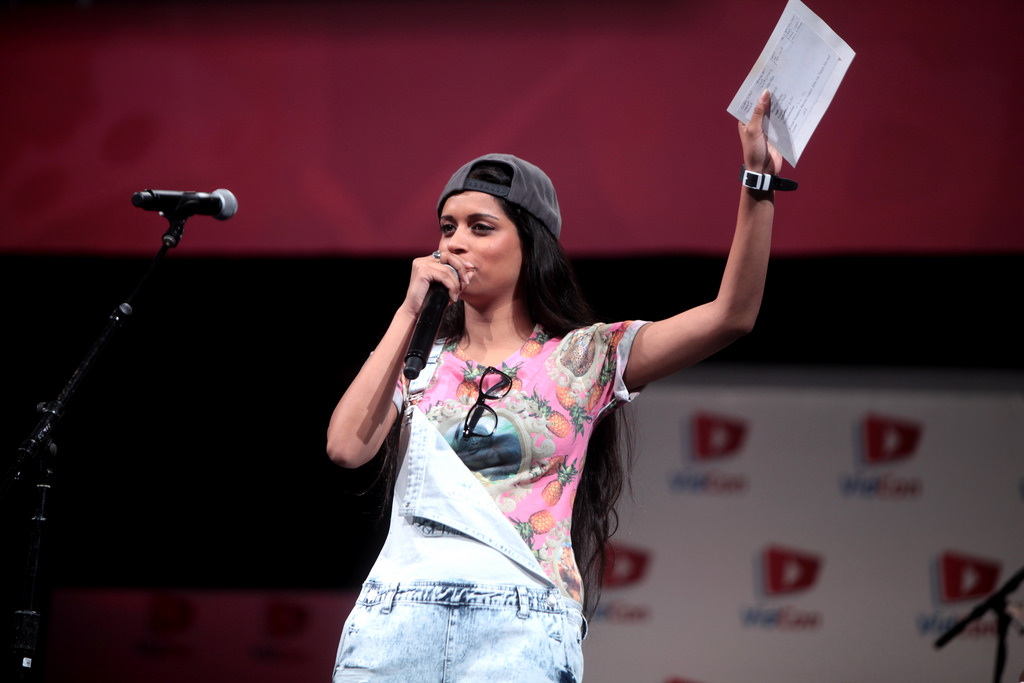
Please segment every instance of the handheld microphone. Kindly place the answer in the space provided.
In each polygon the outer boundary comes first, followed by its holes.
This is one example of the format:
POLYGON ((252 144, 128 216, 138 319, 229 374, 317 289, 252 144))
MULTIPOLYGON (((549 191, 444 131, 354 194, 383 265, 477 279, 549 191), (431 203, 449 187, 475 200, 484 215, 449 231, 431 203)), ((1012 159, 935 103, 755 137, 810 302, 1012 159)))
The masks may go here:
MULTIPOLYGON (((433 345, 445 309, 450 301, 450 296, 447 288, 442 282, 432 281, 429 286, 420 315, 415 326, 405 360, 405 367, 403 373, 406 378, 412 380, 418 377, 426 363, 426 359, 433 345)), ((451 269, 457 273, 453 267, 449 265, 451 269)))
POLYGON ((194 215, 204 215, 211 216, 218 220, 226 220, 235 214, 238 204, 234 195, 228 189, 218 189, 211 193, 184 191, 146 190, 134 193, 132 197, 132 204, 145 210, 162 212, 167 215, 182 218, 194 215))

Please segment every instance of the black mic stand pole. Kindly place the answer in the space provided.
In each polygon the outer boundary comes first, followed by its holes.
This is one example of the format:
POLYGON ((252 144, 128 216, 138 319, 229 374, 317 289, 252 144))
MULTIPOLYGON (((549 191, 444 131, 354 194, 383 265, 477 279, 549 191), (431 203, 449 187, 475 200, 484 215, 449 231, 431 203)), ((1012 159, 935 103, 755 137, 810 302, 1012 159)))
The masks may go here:
POLYGON ((993 683, 1000 683, 1006 660, 1006 639, 1011 619, 1007 609, 1007 596, 1018 588, 1024 580, 1024 568, 1022 568, 994 594, 973 608, 971 612, 964 617, 933 643, 936 649, 941 648, 958 635, 972 622, 978 619, 991 608, 995 613, 997 622, 997 649, 993 683))
POLYGON ((27 551, 19 609, 14 611, 14 627, 11 648, 11 659, 4 662, 5 670, 8 666, 16 668, 19 681, 41 681, 43 659, 41 655, 44 638, 43 590, 39 572, 43 535, 49 509, 57 448, 53 441, 53 432, 64 415, 66 406, 96 359, 111 340, 114 333, 133 312, 132 304, 169 249, 177 246, 181 239, 187 215, 162 214, 171 224, 162 239, 162 245, 129 298, 118 306, 110 316, 104 329, 56 399, 37 405, 37 411, 43 415, 27 439, 21 443, 0 489, 0 499, 4 498, 14 485, 24 478, 35 477, 35 508, 29 521, 27 551), (29 473, 29 465, 38 457, 38 472, 29 473))

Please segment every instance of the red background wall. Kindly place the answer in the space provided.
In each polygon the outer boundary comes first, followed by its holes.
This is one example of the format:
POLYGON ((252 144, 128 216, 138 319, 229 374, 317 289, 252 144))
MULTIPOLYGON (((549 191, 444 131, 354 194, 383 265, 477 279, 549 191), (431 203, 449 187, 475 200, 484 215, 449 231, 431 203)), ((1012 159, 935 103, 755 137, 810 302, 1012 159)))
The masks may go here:
MULTIPOLYGON (((130 195, 139 189, 233 190, 241 207, 229 224, 194 226, 187 237, 190 253, 209 255, 403 255, 432 249, 435 196, 455 167, 486 151, 508 151, 536 161, 555 179, 565 215, 564 243, 573 256, 725 252, 731 231, 740 156, 734 121, 724 110, 763 47, 785 2, 486 2, 95 3, 90 7, 42 3, 6 11, 0 25, 0 130, 0 252, 146 255, 161 221, 130 206, 130 195)), ((779 198, 777 255, 856 253, 987 253, 1024 251, 1024 232, 1017 227, 1017 118, 1024 109, 1024 63, 1019 52, 1024 6, 1014 0, 909 2, 817 0, 809 4, 858 54, 793 176, 802 183, 799 193, 779 198)))

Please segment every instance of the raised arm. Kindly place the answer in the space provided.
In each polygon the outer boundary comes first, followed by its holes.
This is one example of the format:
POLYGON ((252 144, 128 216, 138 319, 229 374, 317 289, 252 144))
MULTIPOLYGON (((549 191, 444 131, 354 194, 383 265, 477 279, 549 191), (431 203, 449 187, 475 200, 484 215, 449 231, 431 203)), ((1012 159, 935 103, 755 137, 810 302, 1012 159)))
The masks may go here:
POLYGON ((430 282, 437 280, 445 283, 454 298, 461 289, 461 284, 452 269, 429 256, 414 260, 410 284, 405 300, 396 312, 388 329, 376 348, 342 396, 333 413, 327 430, 327 453, 332 461, 344 467, 357 467, 370 461, 379 450, 397 416, 397 412, 392 399, 416 322, 423 305, 430 282))
MULTIPOLYGON (((694 364, 720 350, 752 329, 761 304, 769 256, 774 208, 774 193, 741 188, 737 225, 718 294, 714 300, 671 317, 642 327, 634 342, 624 377, 627 387, 635 389, 694 364)), ((781 155, 768 142, 763 130, 763 119, 770 106, 770 94, 765 90, 754 109, 750 122, 738 125, 746 169, 763 173, 777 174, 782 164, 781 155)))

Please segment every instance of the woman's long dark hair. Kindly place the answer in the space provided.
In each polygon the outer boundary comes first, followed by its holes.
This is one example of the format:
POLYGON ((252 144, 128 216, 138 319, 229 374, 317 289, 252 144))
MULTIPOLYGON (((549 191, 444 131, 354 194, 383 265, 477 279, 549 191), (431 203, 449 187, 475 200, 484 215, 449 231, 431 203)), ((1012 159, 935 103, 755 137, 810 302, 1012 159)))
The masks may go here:
MULTIPOLYGON (((615 506, 629 478, 632 462, 632 436, 624 416, 618 411, 612 411, 595 425, 588 444, 585 463, 573 507, 571 536, 584 587, 584 614, 591 617, 597 605, 609 555, 609 539, 617 528, 618 519, 615 506)), ((530 317, 554 337, 562 337, 572 330, 596 323, 596 316, 582 294, 571 265, 560 244, 539 220, 520 207, 501 198, 496 198, 517 228, 523 254, 522 281, 530 317)), ((461 300, 446 309, 438 334, 442 338, 459 338, 464 334, 465 305, 461 300)), ((469 178, 510 186, 512 177, 509 169, 499 162, 482 162, 470 171, 469 178)), ((385 481, 389 497, 400 465, 396 453, 400 418, 392 428, 385 446, 387 456, 382 477, 385 481)))

